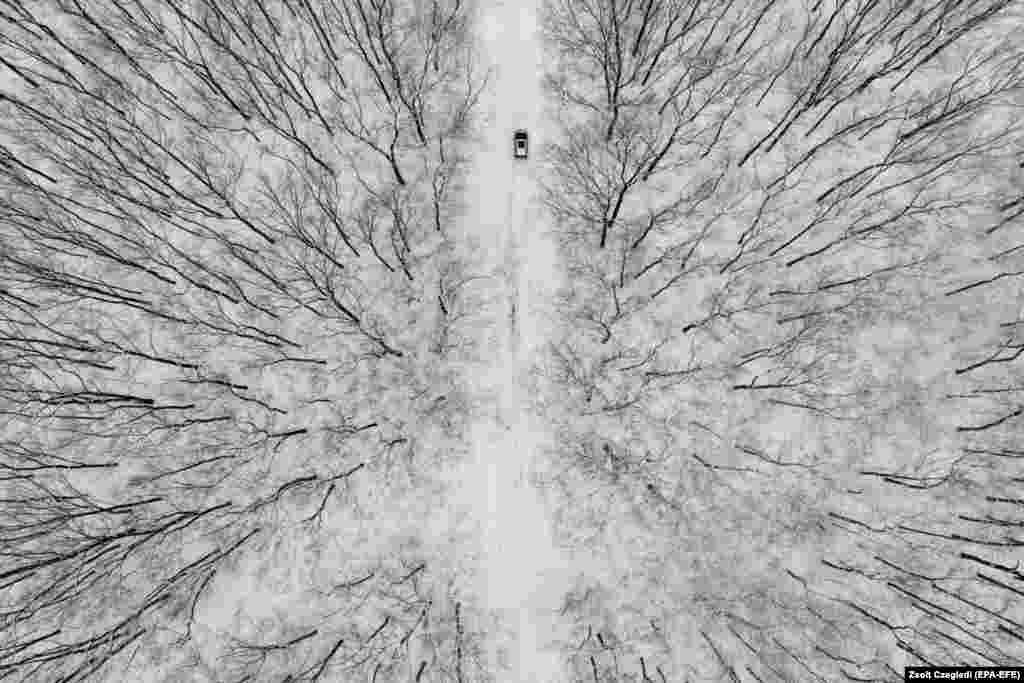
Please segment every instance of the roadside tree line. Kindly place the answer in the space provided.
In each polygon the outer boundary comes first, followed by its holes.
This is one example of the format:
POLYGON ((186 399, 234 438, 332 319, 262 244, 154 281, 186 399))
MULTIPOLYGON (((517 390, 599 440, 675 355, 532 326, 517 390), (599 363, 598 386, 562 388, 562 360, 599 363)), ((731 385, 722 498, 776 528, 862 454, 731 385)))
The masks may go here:
POLYGON ((1018 663, 1024 656, 1021 587, 1016 570, 1020 437, 1019 326, 1021 195, 1024 165, 1020 118, 1024 82, 1021 4, 1010 0, 946 3, 648 0, 549 0, 543 25, 550 50, 547 88, 561 108, 559 136, 548 154, 546 198, 569 274, 557 305, 565 327, 545 358, 544 373, 552 397, 548 407, 561 441, 553 455, 564 500, 566 533, 587 548, 626 542, 637 564, 630 573, 594 582, 601 607, 567 609, 579 624, 579 642, 566 645, 580 680, 856 680, 897 678, 903 663, 1018 663))
POLYGON ((468 48, 471 14, 462 0, 398 0, 218 2, 57 0, 38 3, 0 2, 0 477, 0 679, 25 681, 79 681, 144 675, 222 681, 484 680, 478 611, 442 567, 384 523, 389 502, 404 499, 430 513, 424 485, 458 429, 460 384, 447 360, 465 344, 467 263, 449 234, 481 79, 468 48), (252 616, 296 581, 298 606, 285 614, 252 616), (352 546, 318 564, 347 527, 352 546), (230 601, 237 590, 251 590, 252 600, 230 601))

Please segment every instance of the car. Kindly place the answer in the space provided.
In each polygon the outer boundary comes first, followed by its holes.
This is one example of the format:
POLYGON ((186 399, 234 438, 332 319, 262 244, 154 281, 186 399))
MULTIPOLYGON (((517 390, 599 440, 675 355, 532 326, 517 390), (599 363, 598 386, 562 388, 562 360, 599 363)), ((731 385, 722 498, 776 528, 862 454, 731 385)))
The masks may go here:
POLYGON ((528 134, 526 130, 522 129, 519 129, 514 132, 513 136, 514 158, 520 159, 524 159, 528 158, 528 134))

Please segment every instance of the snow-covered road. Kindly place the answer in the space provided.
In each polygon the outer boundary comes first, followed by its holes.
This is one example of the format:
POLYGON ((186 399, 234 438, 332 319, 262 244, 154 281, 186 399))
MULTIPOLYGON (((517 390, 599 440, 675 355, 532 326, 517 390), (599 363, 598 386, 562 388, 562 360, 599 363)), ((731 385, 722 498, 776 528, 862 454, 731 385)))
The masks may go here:
POLYGON ((545 336, 538 312, 555 285, 557 270, 553 246, 545 239, 543 215, 537 203, 537 157, 544 144, 541 87, 541 51, 537 25, 539 4, 538 0, 483 0, 480 6, 478 46, 485 66, 491 69, 490 83, 481 100, 483 140, 474 160, 474 176, 469 180, 468 199, 475 208, 468 213, 466 230, 479 245, 479 264, 491 276, 493 295, 482 334, 485 362, 478 391, 492 409, 474 426, 474 463, 467 468, 463 486, 466 502, 474 509, 481 533, 480 589, 488 607, 497 612, 508 632, 507 642, 498 643, 508 666, 494 669, 499 681, 557 683, 566 680, 558 650, 547 646, 558 636, 557 614, 563 594, 568 588, 568 564, 554 546, 547 514, 528 478, 537 452, 545 437, 541 421, 529 411, 525 377, 545 336), (512 132, 520 127, 529 130, 531 160, 523 161, 512 158, 512 132))

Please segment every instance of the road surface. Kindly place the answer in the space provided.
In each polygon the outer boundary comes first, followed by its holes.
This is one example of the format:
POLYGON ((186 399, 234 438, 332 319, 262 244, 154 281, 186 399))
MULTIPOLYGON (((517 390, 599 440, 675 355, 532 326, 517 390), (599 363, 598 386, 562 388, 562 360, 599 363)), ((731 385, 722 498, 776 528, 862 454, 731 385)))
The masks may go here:
POLYGON ((547 512, 528 480, 538 450, 546 437, 541 421, 529 411, 525 379, 545 335, 539 312, 556 284, 557 267, 553 246, 546 238, 536 179, 544 140, 540 76, 541 66, 537 0, 483 0, 480 7, 478 45, 491 80, 481 102, 483 140, 475 156, 468 192, 473 209, 468 213, 466 230, 479 245, 480 265, 489 275, 491 297, 481 325, 484 359, 477 389, 481 402, 491 407, 473 428, 474 458, 463 479, 464 500, 473 508, 481 534, 480 591, 488 608, 496 611, 508 630, 501 655, 491 653, 506 664, 495 670, 498 681, 560 683, 566 679, 560 653, 550 645, 561 633, 557 613, 569 580, 569 564, 554 546, 547 512), (512 133, 520 127, 530 132, 530 160, 517 160, 512 157, 512 133))

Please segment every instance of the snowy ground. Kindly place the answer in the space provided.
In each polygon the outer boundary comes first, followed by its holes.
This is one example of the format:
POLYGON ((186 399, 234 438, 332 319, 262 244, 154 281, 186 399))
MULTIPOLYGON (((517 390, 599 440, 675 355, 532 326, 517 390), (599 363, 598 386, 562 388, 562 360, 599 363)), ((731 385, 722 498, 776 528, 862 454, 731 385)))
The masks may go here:
POLYGON ((481 404, 491 406, 474 427, 474 462, 464 471, 462 504, 475 512, 481 535, 480 591, 488 608, 495 610, 507 629, 507 641, 498 643, 506 664, 496 671, 498 680, 552 682, 565 680, 559 651, 549 645, 559 637, 557 613, 569 583, 568 563, 554 546, 546 511, 528 482, 539 446, 546 437, 538 416, 530 414, 525 379, 537 349, 545 337, 539 313, 555 283, 556 267, 553 246, 547 241, 537 198, 538 153, 544 141, 540 84, 541 62, 536 1, 485 0, 481 5, 479 44, 486 68, 491 68, 490 82, 481 102, 484 138, 476 154, 468 191, 474 207, 467 215, 465 230, 479 245, 478 263, 491 277, 489 310, 481 312, 481 333, 485 358, 477 389, 481 404), (531 160, 512 159, 512 132, 519 127, 530 131, 531 160))

